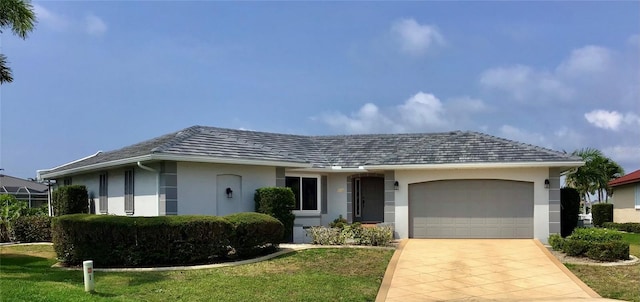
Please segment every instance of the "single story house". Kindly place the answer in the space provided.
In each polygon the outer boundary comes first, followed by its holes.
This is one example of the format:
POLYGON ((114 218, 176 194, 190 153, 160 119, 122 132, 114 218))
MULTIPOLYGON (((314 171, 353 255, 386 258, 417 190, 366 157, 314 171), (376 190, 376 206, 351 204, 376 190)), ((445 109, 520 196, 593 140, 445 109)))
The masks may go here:
POLYGON ((39 178, 56 180, 58 184, 81 184, 86 186, 99 214, 143 216, 193 214, 221 215, 254 210, 254 193, 257 188, 273 186, 292 188, 296 196, 294 242, 308 241, 302 227, 328 224, 341 215, 351 222, 394 224, 396 238, 538 238, 545 243, 550 233, 560 233, 560 177, 563 172, 584 164, 582 160, 560 152, 479 133, 457 131, 440 133, 318 136, 305 136, 196 126, 109 152, 101 152, 51 169, 38 171, 39 178))
POLYGON ((614 203, 614 222, 622 223, 627 222, 633 222, 640 223, 640 170, 637 170, 614 180, 609 183, 613 190, 613 194, 610 200, 613 205, 614 203))

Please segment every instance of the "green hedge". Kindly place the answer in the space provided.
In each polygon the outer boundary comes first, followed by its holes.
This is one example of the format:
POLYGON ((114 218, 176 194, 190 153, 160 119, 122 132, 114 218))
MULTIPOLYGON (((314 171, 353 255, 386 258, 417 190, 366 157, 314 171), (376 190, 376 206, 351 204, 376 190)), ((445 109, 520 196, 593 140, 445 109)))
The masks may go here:
POLYGON ((61 187, 52 192, 52 204, 54 215, 59 216, 70 214, 89 213, 89 206, 88 195, 86 187, 82 185, 71 185, 61 187))
POLYGON ((613 222, 613 204, 605 203, 597 203, 592 206, 592 211, 593 225, 597 227, 602 227, 604 222, 613 222))
POLYGON ((619 241, 601 242, 593 242, 586 252, 586 256, 592 259, 603 261, 614 261, 620 259, 625 260, 629 258, 629 244, 623 241, 619 241))
POLYGON ((232 223, 222 217, 208 216, 186 216, 134 217, 103 215, 73 214, 53 218, 52 231, 54 248, 59 260, 68 265, 77 265, 90 258, 96 267, 126 267, 156 265, 177 265, 210 263, 227 255, 233 230, 232 223))
POLYGON ((603 222, 603 227, 611 229, 615 229, 621 231, 633 233, 640 233, 640 223, 623 223, 605 222, 604 224, 603 222))
POLYGON ((619 231, 607 229, 597 228, 578 228, 568 237, 572 239, 583 240, 594 242, 602 242, 618 240, 622 240, 622 235, 619 231))
POLYGON ((51 234, 51 217, 47 216, 20 216, 13 223, 13 235, 15 240, 23 243, 28 242, 50 242, 52 237, 51 234))
POLYGON ((580 207, 580 194, 576 189, 572 188, 565 187, 560 190, 561 208, 560 215, 561 213, 561 236, 564 237, 569 236, 577 226, 580 207))
POLYGON ((242 258, 250 257, 274 251, 281 240, 284 232, 284 225, 278 220, 268 215, 259 213, 250 212, 233 214, 223 217, 233 224, 234 232, 231 241, 231 245, 235 251, 235 256, 242 258))
POLYGON ((284 225, 284 232, 281 242, 293 242, 293 227, 295 216, 291 211, 295 206, 295 197, 293 192, 290 188, 282 187, 264 187, 256 190, 254 197, 256 212, 266 214, 276 218, 284 225))
POLYGON ((564 250, 563 249, 564 243, 565 241, 560 234, 552 234, 551 236, 550 234, 548 241, 553 250, 558 251, 564 250))

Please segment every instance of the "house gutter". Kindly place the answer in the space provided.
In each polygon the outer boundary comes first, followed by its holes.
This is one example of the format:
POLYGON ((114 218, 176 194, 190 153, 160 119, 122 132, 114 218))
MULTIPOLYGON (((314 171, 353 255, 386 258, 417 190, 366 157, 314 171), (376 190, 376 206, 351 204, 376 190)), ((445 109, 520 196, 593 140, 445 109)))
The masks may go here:
POLYGON ((158 171, 154 169, 147 166, 145 166, 139 161, 138 160, 137 165, 138 167, 144 170, 156 173, 157 171, 158 173, 158 171))
POLYGON ((460 163, 438 164, 425 164, 403 165, 368 165, 364 168, 371 170, 375 169, 378 170, 415 170, 420 169, 424 170, 451 169, 475 169, 498 168, 525 168, 548 167, 573 168, 582 166, 586 163, 582 161, 569 161, 565 162, 523 162, 501 163, 460 163))

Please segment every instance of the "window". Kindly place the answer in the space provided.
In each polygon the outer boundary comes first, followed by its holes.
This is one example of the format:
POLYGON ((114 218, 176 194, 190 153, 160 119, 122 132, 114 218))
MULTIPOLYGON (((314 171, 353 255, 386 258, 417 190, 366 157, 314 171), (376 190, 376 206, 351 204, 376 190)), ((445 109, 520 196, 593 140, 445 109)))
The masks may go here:
POLYGON ((125 212, 128 214, 133 214, 134 210, 134 170, 132 169, 130 170, 126 170, 125 173, 124 193, 125 195, 125 212))
POLYGON ((318 186, 319 182, 317 177, 307 177, 287 176, 285 182, 285 186, 291 188, 295 196, 295 206, 294 210, 301 211, 319 211, 319 198, 318 194, 319 190, 318 186))
POLYGON ((72 185, 72 178, 70 177, 65 177, 63 180, 63 186, 68 186, 72 185))
POLYGON ((108 213, 108 176, 106 172, 100 174, 99 179, 99 209, 100 213, 108 213))

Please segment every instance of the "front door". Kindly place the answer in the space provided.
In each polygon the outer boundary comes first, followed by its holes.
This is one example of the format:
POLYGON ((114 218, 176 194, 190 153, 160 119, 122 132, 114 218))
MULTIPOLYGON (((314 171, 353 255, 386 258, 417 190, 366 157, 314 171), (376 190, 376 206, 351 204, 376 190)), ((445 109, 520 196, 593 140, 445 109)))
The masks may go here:
POLYGON ((360 177, 354 179, 353 183, 354 201, 354 210, 353 208, 354 217, 353 221, 358 222, 372 223, 383 222, 384 218, 384 178, 380 177, 360 177))

